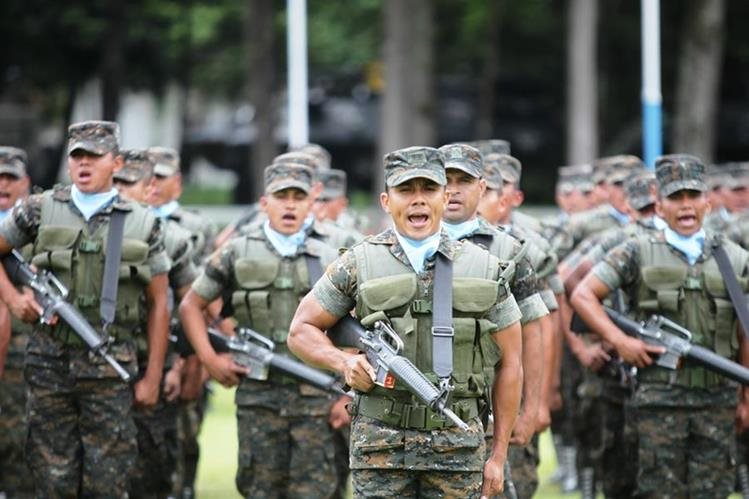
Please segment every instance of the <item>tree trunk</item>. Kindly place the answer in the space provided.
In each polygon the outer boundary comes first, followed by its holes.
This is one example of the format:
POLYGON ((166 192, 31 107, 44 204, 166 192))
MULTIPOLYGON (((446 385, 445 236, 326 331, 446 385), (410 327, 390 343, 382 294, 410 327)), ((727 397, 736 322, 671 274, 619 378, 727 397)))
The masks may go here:
POLYGON ((107 3, 108 25, 102 52, 102 119, 116 122, 120 104, 120 93, 124 76, 124 41, 126 26, 126 3, 119 0, 111 0, 107 3))
POLYGON ((496 101, 496 87, 499 73, 500 41, 500 29, 501 23, 500 4, 498 0, 488 2, 487 7, 486 30, 486 51, 478 92, 477 128, 475 137, 465 137, 465 140, 484 139, 494 139, 494 113, 496 101))
POLYGON ((240 178, 248 179, 252 185, 245 185, 241 179, 237 191, 237 202, 249 202, 258 198, 263 192, 263 172, 265 167, 270 164, 277 153, 274 134, 277 122, 274 89, 276 69, 273 22, 274 9, 272 0, 249 0, 246 19, 246 31, 248 51, 248 97, 255 110, 253 121, 257 132, 253 142, 250 146, 248 175, 240 175, 240 178))
POLYGON ((574 164, 589 162, 598 156, 597 87, 597 29, 598 7, 597 0, 570 0, 568 9, 567 42, 567 163, 574 164))
POLYGON ((715 146, 715 134, 722 61, 723 57, 725 5, 724 0, 693 0, 688 3, 684 24, 681 55, 679 63, 672 148, 674 152, 694 154, 706 162, 712 162, 715 146))
MULTIPOLYGON (((388 152, 401 148, 416 145, 433 146, 436 139, 434 123, 433 50, 433 9, 432 0, 384 0, 384 36, 383 49, 385 90, 381 103, 380 157, 388 152)), ((373 181, 373 191, 378 194, 384 187, 382 166, 377 164, 373 181)))

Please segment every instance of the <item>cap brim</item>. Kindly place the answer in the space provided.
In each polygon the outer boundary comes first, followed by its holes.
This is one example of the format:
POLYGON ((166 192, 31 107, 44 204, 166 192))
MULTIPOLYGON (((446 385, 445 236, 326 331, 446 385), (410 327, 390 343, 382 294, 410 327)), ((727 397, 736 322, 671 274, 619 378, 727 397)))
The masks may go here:
POLYGON ((68 146, 68 154, 72 154, 75 150, 80 150, 96 155, 102 156, 111 151, 110 150, 95 143, 87 141, 78 141, 68 146))
POLYGON ((629 198, 628 201, 632 208, 639 211, 646 207, 655 203, 655 198, 648 196, 639 196, 637 197, 629 198))
POLYGON ((460 170, 470 175, 475 178, 480 178, 482 174, 478 170, 463 162, 445 162, 445 170, 450 169, 455 169, 460 170))
POLYGON ((18 167, 10 165, 0 165, 0 174, 5 174, 14 176, 17 178, 21 178, 26 175, 18 167))
POLYGON ((392 176, 387 180, 386 185, 389 187, 394 187, 415 178, 425 178, 434 182, 442 186, 446 185, 446 179, 444 175, 440 175, 432 170, 417 168, 410 169, 400 174, 392 176))
POLYGON ((707 186, 703 181, 695 180, 687 180, 685 181, 679 181, 671 182, 660 188, 660 194, 663 196, 669 196, 672 194, 682 190, 690 190, 702 192, 707 192, 707 186))
POLYGON ((120 180, 128 182, 137 182, 143 177, 142 172, 125 168, 123 168, 113 174, 113 178, 116 180, 120 180))
POLYGON ((287 189, 291 188, 295 188, 300 190, 308 194, 311 190, 311 186, 303 182, 294 180, 280 180, 282 181, 274 182, 267 186, 266 192, 271 193, 275 193, 287 189))
POLYGON ((319 200, 324 201, 335 199, 341 197, 345 195, 342 191, 334 189, 323 189, 323 190, 318 198, 319 200))
POLYGON ((503 180, 504 181, 508 183, 513 183, 514 184, 518 182, 518 177, 510 172, 506 171, 500 170, 500 175, 503 180))
POLYGON ((179 172, 177 168, 169 165, 163 164, 155 164, 153 171, 154 175, 164 177, 168 177, 174 175, 179 172))

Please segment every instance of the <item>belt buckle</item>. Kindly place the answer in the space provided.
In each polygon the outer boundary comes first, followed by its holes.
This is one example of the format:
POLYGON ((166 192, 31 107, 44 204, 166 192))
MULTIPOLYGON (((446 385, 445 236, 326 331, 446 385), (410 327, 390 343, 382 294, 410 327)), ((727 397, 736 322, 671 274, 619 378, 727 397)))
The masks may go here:
POLYGON ((454 328, 447 326, 433 326, 431 329, 432 336, 445 337, 454 337, 454 328))

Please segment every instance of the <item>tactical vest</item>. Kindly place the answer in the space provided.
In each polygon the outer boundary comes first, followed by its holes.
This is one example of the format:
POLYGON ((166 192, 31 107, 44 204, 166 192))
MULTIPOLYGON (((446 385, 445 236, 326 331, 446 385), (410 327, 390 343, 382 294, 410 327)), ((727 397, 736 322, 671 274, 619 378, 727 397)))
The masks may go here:
MULTIPOLYGON (((712 256, 691 266, 687 265, 664 240, 656 235, 644 235, 636 238, 639 248, 641 276, 635 294, 640 319, 645 320, 652 314, 661 314, 691 331, 693 344, 708 348, 727 358, 733 357, 738 349, 736 334, 737 319, 726 288, 715 260, 712 256)), ((705 388, 726 383, 723 377, 688 362, 673 375, 658 367, 645 370, 639 375, 642 380, 673 381, 679 385, 705 388)), ((724 240, 724 247, 734 270, 739 276, 746 265, 746 253, 734 244, 724 240)), ((738 277, 743 290, 747 290, 747 278, 738 277)), ((707 238, 706 245, 711 244, 711 238, 707 238)))
MULTIPOLYGON (((250 235, 233 239, 230 243, 235 256, 234 273, 235 286, 231 294, 231 300, 234 311, 234 317, 240 327, 248 327, 272 340, 276 344, 275 352, 289 354, 286 342, 290 324, 300 301, 311 288, 310 278, 305 258, 301 256, 290 258, 280 257, 269 249, 268 244, 264 238, 250 235)), ((305 245, 310 254, 323 257, 322 266, 333 258, 335 252, 319 241, 307 238, 305 245)))
MULTIPOLYGON (((37 239, 34 243, 31 263, 40 269, 47 269, 54 273, 69 290, 68 300, 78 308, 91 325, 97 328, 102 324, 99 307, 104 269, 105 253, 109 222, 103 223, 91 232, 82 216, 73 211, 68 193, 63 188, 42 193, 41 216, 37 239)), ((151 278, 150 269, 147 262, 149 249, 148 241, 155 219, 144 209, 136 204, 116 201, 116 208, 128 211, 125 221, 114 324, 110 327, 109 334, 119 339, 129 338, 145 316, 145 301, 143 293, 151 278)), ((63 340, 72 344, 81 343, 75 334, 66 331, 67 325, 60 320, 55 328, 63 340)))
MULTIPOLYGON (((486 395, 487 383, 484 368, 488 366, 494 367, 500 359, 500 353, 489 334, 497 329, 497 325, 486 318, 487 312, 509 293, 504 282, 499 276, 499 260, 475 245, 464 244, 453 263, 453 368, 454 398, 478 398, 486 395)), ((357 263, 358 294, 356 304, 356 314, 365 324, 368 316, 385 314, 404 343, 403 355, 409 359, 433 382, 437 381, 432 362, 432 289, 423 285, 412 270, 390 254, 390 245, 364 242, 352 248, 357 263)), ((376 386, 368 395, 390 397, 406 389, 396 382, 394 391, 376 386)))

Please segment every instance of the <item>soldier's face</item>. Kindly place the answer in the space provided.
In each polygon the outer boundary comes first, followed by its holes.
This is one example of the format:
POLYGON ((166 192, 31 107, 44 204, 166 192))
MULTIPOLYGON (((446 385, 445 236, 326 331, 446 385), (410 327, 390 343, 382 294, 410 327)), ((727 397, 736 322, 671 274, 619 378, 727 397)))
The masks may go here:
POLYGON ((95 193, 106 192, 112 188, 113 180, 113 173, 119 170, 123 165, 123 158, 119 155, 115 155, 111 152, 101 155, 97 155, 80 149, 71 152, 68 158, 68 169, 71 180, 81 192, 88 193, 95 193))
POLYGON ((512 211, 512 206, 510 200, 504 195, 503 190, 487 189, 480 201, 478 209, 480 215, 486 219, 490 224, 495 225, 509 222, 512 211))
POLYGON ((627 206, 628 206, 625 192, 623 186, 623 182, 616 182, 608 186, 608 199, 610 204, 615 208, 621 212, 627 212, 627 206))
POLYGON ((689 236, 701 230, 703 219, 710 209, 710 203, 705 193, 698 191, 685 189, 676 192, 666 197, 660 197, 656 202, 656 212, 668 225, 671 229, 684 236, 689 236))
POLYGON ((8 174, 0 174, 0 210, 4 211, 12 208, 16 201, 28 191, 30 182, 28 176, 18 177, 8 174))
POLYGON ((151 180, 148 187, 147 201, 150 206, 160 206, 179 198, 182 192, 181 173, 169 176, 164 176, 154 175, 151 180))
POLYGON ((486 184, 485 180, 474 177, 467 173, 457 169, 450 168, 446 170, 447 183, 446 188, 447 196, 447 204, 443 216, 444 220, 453 223, 462 223, 472 218, 476 213, 479 201, 486 188, 486 184))
POLYGON ((749 206, 749 187, 743 186, 739 186, 732 189, 726 189, 726 194, 724 200, 725 207, 732 213, 738 213, 746 210, 749 206))
POLYGON ((447 193, 445 188, 430 180, 423 178, 415 178, 396 186, 388 188, 386 192, 381 193, 380 199, 383 209, 392 217, 395 228, 400 234, 415 240, 422 240, 438 231, 447 200, 447 193))
POLYGON ((114 185, 118 190, 121 196, 130 200, 145 204, 147 196, 147 189, 150 179, 142 179, 135 182, 128 182, 117 180, 114 181, 114 185))
POLYGON ((503 184, 502 191, 503 195, 510 204, 511 208, 516 208, 523 204, 524 199, 524 195, 522 191, 515 183, 505 181, 503 184))
POLYGON ((286 235, 294 234, 300 230, 306 218, 310 211, 313 200, 306 192, 296 188, 288 188, 271 194, 267 194, 261 197, 260 202, 261 209, 267 214, 270 226, 276 231, 286 235))

